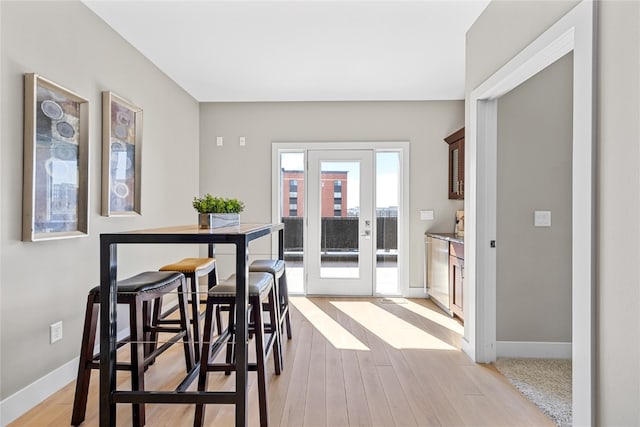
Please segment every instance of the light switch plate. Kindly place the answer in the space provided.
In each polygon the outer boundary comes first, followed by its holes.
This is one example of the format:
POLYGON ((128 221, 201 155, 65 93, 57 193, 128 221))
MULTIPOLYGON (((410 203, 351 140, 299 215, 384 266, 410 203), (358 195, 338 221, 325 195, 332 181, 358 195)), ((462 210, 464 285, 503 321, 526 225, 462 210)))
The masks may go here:
POLYGON ((50 343, 52 344, 56 342, 61 340, 63 336, 63 324, 61 320, 57 322, 50 325, 50 343))
POLYGON ((432 210, 421 210, 420 213, 420 220, 433 220, 434 218, 434 211, 432 210))
POLYGON ((534 214, 534 226, 537 227, 551 227, 551 211, 535 211, 534 214))
POLYGON ((223 144, 223 137, 219 136, 217 137, 216 138, 216 145, 218 146, 222 146, 223 144))
POLYGON ((246 144, 246 138, 244 136, 240 136, 239 139, 239 145, 241 146, 245 146, 246 144))

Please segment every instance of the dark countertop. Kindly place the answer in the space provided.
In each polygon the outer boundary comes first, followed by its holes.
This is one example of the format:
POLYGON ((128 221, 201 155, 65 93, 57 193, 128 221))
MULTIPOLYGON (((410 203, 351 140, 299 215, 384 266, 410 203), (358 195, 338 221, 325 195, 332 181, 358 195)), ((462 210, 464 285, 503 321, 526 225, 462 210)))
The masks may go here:
POLYGON ((440 239, 445 240, 456 243, 464 244, 464 236, 460 236, 453 233, 443 233, 429 232, 425 232, 425 235, 440 239))

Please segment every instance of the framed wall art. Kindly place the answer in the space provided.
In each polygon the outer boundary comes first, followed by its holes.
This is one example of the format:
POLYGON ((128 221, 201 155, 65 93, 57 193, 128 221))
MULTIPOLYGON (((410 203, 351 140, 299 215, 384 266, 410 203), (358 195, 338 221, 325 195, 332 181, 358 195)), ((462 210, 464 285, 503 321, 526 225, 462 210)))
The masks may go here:
POLYGON ((131 103, 111 92, 105 91, 103 95, 103 109, 102 204, 102 216, 123 216, 140 215, 141 195, 141 171, 142 119, 142 110, 131 103))
POLYGON ((86 236, 88 231, 88 100, 36 74, 25 74, 24 127, 23 241, 36 241, 86 236))

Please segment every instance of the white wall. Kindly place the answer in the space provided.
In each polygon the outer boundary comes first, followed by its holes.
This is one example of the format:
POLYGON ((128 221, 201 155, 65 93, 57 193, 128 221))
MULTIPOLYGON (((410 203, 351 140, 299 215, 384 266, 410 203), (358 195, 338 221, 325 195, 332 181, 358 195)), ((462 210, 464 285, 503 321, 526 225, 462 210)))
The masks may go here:
POLYGON ((571 214, 572 130, 573 56, 571 52, 498 100, 497 186, 496 311, 496 341, 571 342, 571 214), (533 227, 534 210, 552 211, 552 227, 533 227))
POLYGON ((636 220, 640 215, 640 2, 605 1, 600 4, 598 48, 599 61, 597 66, 598 110, 597 135, 598 140, 597 165, 599 177, 597 182, 598 260, 597 267, 597 330, 598 350, 596 355, 598 374, 598 425, 640 425, 640 322, 640 287, 637 282, 640 275, 640 223, 636 220))
MULTIPOLYGON (((198 103, 143 57, 80 2, 2 2, 1 7, 1 166, 0 173, 2 201, 0 236, 1 260, 1 387, 0 398, 3 402, 20 390, 78 356, 87 291, 99 282, 99 233, 196 222, 190 199, 198 192, 198 103), (22 213, 23 73, 35 72, 89 99, 90 107, 89 127, 90 163, 89 182, 90 194, 89 237, 31 243, 21 241, 22 213), (109 89, 144 109, 144 137, 142 153, 142 216, 131 218, 109 218, 100 216, 101 186, 101 93, 109 89), (50 323, 63 320, 63 341, 50 345, 48 333, 50 323)), ((144 250, 129 248, 119 251, 121 277, 159 266, 178 257, 198 253, 195 248, 176 247, 150 248, 144 250)))
MULTIPOLYGON (((600 1, 596 43, 598 54, 596 69, 597 82, 596 117, 597 124, 596 183, 597 195, 596 216, 597 230, 596 337, 597 384, 596 409, 597 425, 610 426, 640 426, 640 320, 640 287, 637 280, 640 275, 640 225, 636 219, 640 216, 640 144, 640 24, 640 1, 600 1)), ((466 94, 468 94, 570 9, 577 2, 509 1, 493 1, 467 33, 466 61, 466 94)))
MULTIPOLYGON (((245 201, 247 209, 242 215, 243 220, 262 222, 271 220, 271 143, 293 141, 301 142, 322 141, 410 141, 410 286, 423 287, 423 235, 426 230, 445 232, 453 232, 455 209, 462 209, 462 202, 447 200, 448 147, 443 138, 462 127, 464 105, 462 101, 437 101, 433 102, 319 102, 295 103, 201 103, 200 126, 201 143, 200 154, 200 191, 231 197, 238 197, 245 201), (420 209, 435 209, 435 221, 419 221, 420 209), (238 144, 238 136, 246 136, 247 145, 241 148, 238 144), (224 146, 217 147, 215 141, 216 136, 224 137, 224 146)), ((258 251, 269 250, 259 246, 258 251)))

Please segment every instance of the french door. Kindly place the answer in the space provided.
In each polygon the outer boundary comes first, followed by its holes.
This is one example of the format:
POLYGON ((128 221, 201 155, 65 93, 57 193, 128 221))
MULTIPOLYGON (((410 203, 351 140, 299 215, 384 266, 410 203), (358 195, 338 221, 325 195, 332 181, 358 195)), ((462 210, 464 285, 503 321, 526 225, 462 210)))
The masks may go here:
POLYGON ((308 150, 307 193, 307 237, 304 247, 307 276, 307 295, 372 295, 375 258, 374 171, 374 150, 358 149, 356 150, 308 150))

